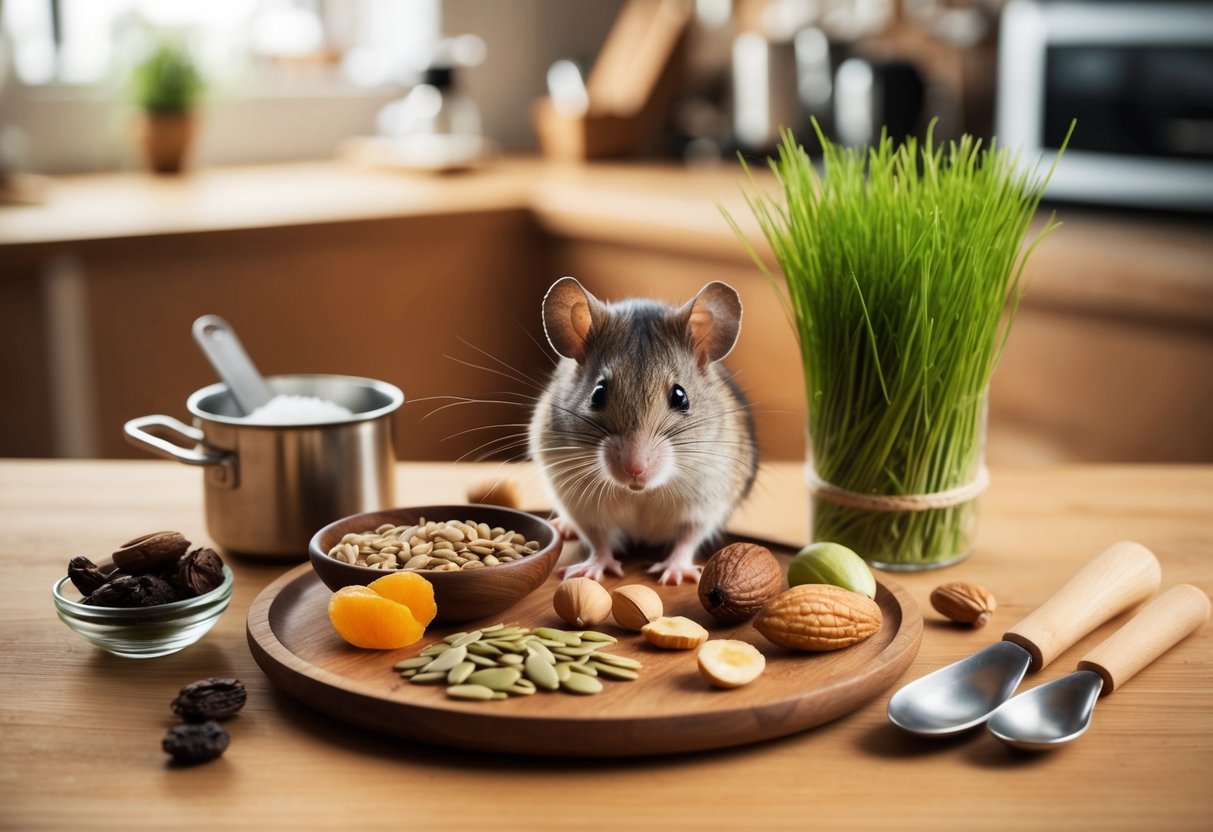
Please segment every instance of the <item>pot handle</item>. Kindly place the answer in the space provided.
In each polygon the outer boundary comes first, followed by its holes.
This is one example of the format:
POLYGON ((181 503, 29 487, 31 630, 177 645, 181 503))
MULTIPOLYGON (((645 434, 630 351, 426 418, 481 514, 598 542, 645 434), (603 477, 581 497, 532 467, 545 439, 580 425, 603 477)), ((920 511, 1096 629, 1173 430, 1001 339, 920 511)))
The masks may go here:
POLYGON ((205 445, 203 432, 172 417, 164 415, 150 415, 126 421, 123 431, 129 442, 161 456, 191 465, 214 466, 207 471, 207 481, 233 488, 236 484, 235 454, 211 449, 205 445), (187 448, 172 439, 195 443, 194 448, 187 448))

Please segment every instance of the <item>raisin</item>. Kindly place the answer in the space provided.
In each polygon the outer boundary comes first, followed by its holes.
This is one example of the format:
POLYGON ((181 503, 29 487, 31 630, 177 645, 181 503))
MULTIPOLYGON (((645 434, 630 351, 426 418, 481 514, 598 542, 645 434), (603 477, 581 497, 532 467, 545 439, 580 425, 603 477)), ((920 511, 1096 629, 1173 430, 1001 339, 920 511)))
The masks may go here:
POLYGON ((80 592, 83 596, 87 596, 106 583, 111 578, 86 556, 77 556, 70 560, 67 569, 67 575, 71 582, 80 592))
POLYGON ((188 722, 201 722, 229 717, 241 710, 247 699, 246 689, 242 681, 235 678, 207 678, 192 683, 182 688, 178 695, 171 703, 172 710, 188 722))
POLYGON ((219 555, 209 548, 199 548, 181 557, 177 568, 176 583, 188 594, 201 595, 214 590, 222 584, 224 563, 219 555))
POLYGON ((177 725, 169 730, 162 741, 162 749, 172 756, 174 763, 181 765, 191 765, 203 763, 218 758, 229 746, 230 738, 226 731, 214 720, 196 724, 177 725))
POLYGON ((181 600, 180 594, 166 581, 151 575, 121 576, 109 581, 95 590, 83 600, 84 604, 95 606, 129 608, 155 606, 181 600))

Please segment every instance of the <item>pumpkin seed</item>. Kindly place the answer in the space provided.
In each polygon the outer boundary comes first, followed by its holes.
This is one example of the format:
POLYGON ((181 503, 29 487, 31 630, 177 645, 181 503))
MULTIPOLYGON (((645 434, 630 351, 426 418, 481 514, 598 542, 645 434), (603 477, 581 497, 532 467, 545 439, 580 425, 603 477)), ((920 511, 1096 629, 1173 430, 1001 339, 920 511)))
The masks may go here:
POLYGON ((418 669, 407 669, 400 673, 401 678, 408 679, 414 676, 419 672, 418 669))
POLYGON ((554 653, 571 657, 582 657, 594 652, 601 648, 601 645, 584 645, 573 647, 563 647, 553 648, 554 653))
POLYGON ((597 642, 613 644, 617 642, 616 638, 607 634, 594 631, 583 631, 578 634, 583 642, 597 642))
POLYGON ((540 656, 551 665, 556 663, 555 657, 548 647, 537 641, 527 642, 528 652, 532 654, 536 654, 540 656))
POLYGON ((443 671, 428 671, 416 674, 409 681, 414 684, 431 684, 446 680, 447 673, 443 671))
POLYGON ((466 661, 470 662, 479 667, 498 667, 497 663, 493 658, 469 653, 466 657, 466 661))
POLYGON ((535 634, 541 638, 557 642, 562 645, 571 646, 579 646, 581 643, 581 637, 575 633, 567 632, 545 627, 535 629, 535 634))
POLYGON ((426 656, 419 656, 406 659, 395 664, 393 669, 398 670, 416 669, 423 667, 430 663, 432 659, 426 656))
POLYGON ((642 663, 634 659, 613 654, 599 652, 593 656, 593 661, 597 662, 634 670, 638 670, 643 667, 642 663))
POLYGON ((449 697, 460 699, 475 700, 490 700, 494 698, 494 691, 484 686, 472 684, 462 684, 453 686, 447 688, 446 692, 449 697))
POLYGON ((537 686, 549 690, 556 690, 559 686, 558 670, 537 653, 533 653, 524 660, 525 676, 537 686))
POLYGON ((462 647, 478 641, 481 639, 482 635, 481 631, 474 631, 467 634, 451 643, 453 647, 462 647))
POLYGON ((469 634, 464 632, 458 632, 448 635, 442 640, 451 646, 455 646, 455 642, 469 634))
POLYGON ((451 685, 461 684, 466 681, 476 668, 475 664, 469 661, 465 661, 458 664, 449 671, 447 675, 447 683, 451 685))
POLYGON ((484 686, 494 690, 501 690, 512 685, 518 681, 522 673, 516 668, 502 668, 483 669, 473 672, 467 679, 468 683, 484 686))
POLYGON ((639 678, 639 674, 634 670, 630 669, 597 662, 590 662, 588 666, 596 669, 599 676, 616 680, 622 680, 631 681, 639 678))
POLYGON ((575 663, 568 666, 571 672, 592 676, 597 676, 598 674, 597 670, 590 664, 577 664, 575 663))
POLYGON ((561 688, 578 694, 589 695, 600 693, 603 688, 602 682, 593 677, 581 674, 571 674, 567 679, 562 680, 561 684, 561 688))
POLYGON ((501 656, 498 660, 499 665, 512 666, 522 665, 525 659, 520 655, 511 653, 501 656))
POLYGON ((524 644, 520 641, 506 641, 495 639, 486 642, 504 652, 520 654, 525 654, 526 648, 524 644))
POLYGON ((428 672, 440 672, 444 673, 450 670, 465 660, 467 655, 467 648, 462 647, 454 647, 436 658, 428 665, 423 669, 428 672))
POLYGON ((451 649, 449 644, 442 642, 438 642, 427 647, 420 651, 419 655, 433 657, 445 652, 451 649))
POLYGON ((556 664, 554 668, 559 682, 563 682, 568 679, 572 672, 570 663, 556 664))
POLYGON ((480 632, 486 635, 500 631, 507 627, 502 622, 488 627, 481 628, 480 632))
POLYGON ((489 643, 481 641, 472 643, 466 646, 469 652, 481 656, 501 656, 503 651, 489 643))
POLYGON ((528 688, 515 684, 515 685, 505 688, 504 692, 515 695, 528 696, 536 693, 536 689, 533 685, 528 688))

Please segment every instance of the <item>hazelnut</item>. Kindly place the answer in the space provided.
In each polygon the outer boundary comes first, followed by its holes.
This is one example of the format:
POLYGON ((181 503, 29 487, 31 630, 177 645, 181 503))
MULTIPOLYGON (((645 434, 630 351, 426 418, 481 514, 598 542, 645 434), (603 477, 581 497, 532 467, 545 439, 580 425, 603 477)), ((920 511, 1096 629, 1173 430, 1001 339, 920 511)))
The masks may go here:
POLYGON ((612 614, 617 624, 623 629, 638 632, 645 626, 663 616, 664 606, 658 593, 650 587, 639 584, 621 586, 612 593, 612 614))
POLYGON ((594 626, 603 622, 610 616, 612 609, 612 601, 610 593, 598 582, 586 577, 576 577, 565 581, 557 587, 553 597, 553 606, 558 616, 567 623, 578 628, 594 626))

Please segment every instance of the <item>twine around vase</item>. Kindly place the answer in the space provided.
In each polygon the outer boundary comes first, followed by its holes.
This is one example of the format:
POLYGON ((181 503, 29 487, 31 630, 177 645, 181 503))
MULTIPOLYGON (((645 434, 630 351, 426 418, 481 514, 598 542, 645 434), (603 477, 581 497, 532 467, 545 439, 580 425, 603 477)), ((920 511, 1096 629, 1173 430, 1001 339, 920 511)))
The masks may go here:
POLYGON ((809 463, 806 467, 805 479, 811 495, 835 504, 852 508, 884 512, 902 511, 915 512, 946 508, 970 501, 977 497, 988 487, 990 480, 988 469, 984 466, 979 469, 973 480, 961 486, 933 493, 901 495, 896 494, 884 495, 866 494, 849 490, 823 480, 809 463))

